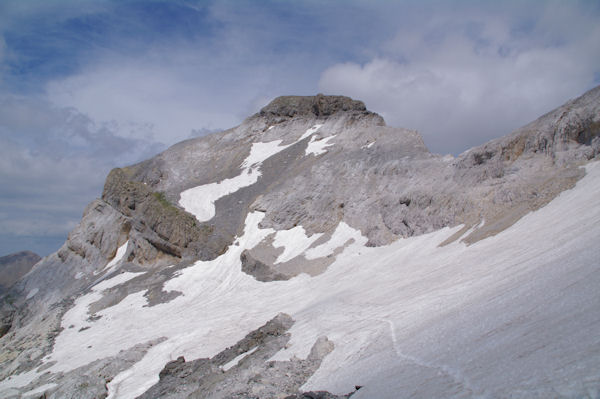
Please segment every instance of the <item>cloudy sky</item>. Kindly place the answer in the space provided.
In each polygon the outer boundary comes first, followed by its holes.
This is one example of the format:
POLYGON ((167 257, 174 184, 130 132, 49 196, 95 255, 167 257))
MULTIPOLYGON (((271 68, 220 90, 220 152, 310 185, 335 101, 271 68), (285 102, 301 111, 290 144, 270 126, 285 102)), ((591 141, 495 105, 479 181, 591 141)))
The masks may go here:
POLYGON ((418 129, 432 152, 456 154, 498 136, 503 135, 600 83, 600 3, 596 1, 354 1, 253 1, 1 0, 0 5, 0 255, 28 248, 44 256, 56 250, 79 220, 86 204, 100 196, 104 179, 110 169, 140 161, 181 140, 237 125, 277 95, 344 94, 364 101, 369 109, 382 114, 389 125, 418 129))

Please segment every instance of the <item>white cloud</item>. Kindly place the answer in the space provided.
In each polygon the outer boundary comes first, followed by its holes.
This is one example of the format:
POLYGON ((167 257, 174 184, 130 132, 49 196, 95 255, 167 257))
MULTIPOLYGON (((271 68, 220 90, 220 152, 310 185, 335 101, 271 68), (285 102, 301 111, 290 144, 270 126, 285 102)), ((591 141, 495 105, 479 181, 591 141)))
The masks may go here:
POLYGON ((365 101, 368 108, 382 114, 390 125, 415 128, 421 132, 429 148, 436 152, 458 152, 505 134, 589 89, 600 64, 600 26, 594 18, 588 18, 569 7, 569 12, 562 12, 554 6, 548 6, 538 21, 524 28, 534 31, 522 36, 515 32, 510 19, 488 15, 476 15, 456 20, 452 14, 432 18, 430 23, 420 28, 413 26, 401 28, 394 39, 382 45, 382 55, 362 64, 348 63, 334 65, 323 72, 319 86, 325 93, 342 93, 365 101), (566 31, 568 26, 576 26, 570 33, 566 31))
MULTIPOLYGON (((328 45, 340 46, 339 42, 318 46, 313 45, 316 39, 322 35, 321 29, 329 28, 327 38, 344 29, 335 29, 342 21, 335 21, 319 16, 323 8, 305 4, 261 6, 224 2, 218 2, 207 6, 208 18, 216 28, 199 29, 196 37, 170 37, 168 42, 156 41, 138 46, 133 50, 119 44, 105 51, 97 49, 81 61, 76 73, 50 80, 44 88, 48 100, 59 107, 74 107, 96 121, 113 121, 119 126, 147 124, 152 127, 152 137, 156 140, 171 144, 189 137, 195 131, 225 129, 235 126, 276 96, 290 94, 316 94, 320 72, 330 63, 328 45), (302 23, 307 17, 316 27, 302 23), (283 14, 287 19, 278 18, 283 14)), ((128 137, 143 138, 135 133, 119 130, 119 134, 128 137)))
POLYGON ((118 137, 109 125, 95 123, 88 117, 73 109, 57 108, 39 99, 11 96, 0 96, 0 231, 2 236, 0 250, 5 253, 28 247, 23 243, 28 242, 29 248, 44 254, 57 249, 81 217, 84 207, 95 198, 100 196, 106 175, 114 167, 133 163, 155 154, 165 146, 155 142, 118 137), (20 241, 15 237, 28 237, 26 241, 20 241))
MULTIPOLYGON (((177 77, 178 72, 134 63, 128 65, 105 63, 87 69, 76 75, 50 82, 47 86, 48 100, 60 106, 74 106, 97 121, 110 121, 125 128, 120 130, 120 134, 126 137, 161 139, 165 141, 180 140, 188 136, 193 128, 203 127, 206 109, 202 103, 204 96, 198 95, 194 98, 190 95, 197 89, 202 89, 191 82, 185 82, 177 77), (128 125, 147 125, 150 130, 126 129, 128 125)), ((217 115, 210 115, 219 122, 223 119, 217 115)))
POLYGON ((51 103, 64 107, 75 107, 97 121, 111 121, 119 126, 119 136, 140 139, 151 139, 171 144, 187 138, 195 131, 225 129, 235 126, 259 108, 255 108, 257 96, 268 89, 269 79, 277 73, 272 70, 279 67, 286 73, 292 69, 280 65, 276 66, 261 65, 247 66, 238 64, 226 65, 224 58, 222 64, 213 60, 208 63, 204 60, 210 55, 187 46, 175 47, 171 49, 156 49, 162 53, 161 60, 150 60, 146 57, 127 60, 112 58, 103 58, 100 63, 87 65, 80 73, 58 80, 51 81, 46 87, 47 98, 51 103), (145 125, 151 128, 145 131, 145 137, 138 131, 125 128, 131 124, 135 126, 145 125))

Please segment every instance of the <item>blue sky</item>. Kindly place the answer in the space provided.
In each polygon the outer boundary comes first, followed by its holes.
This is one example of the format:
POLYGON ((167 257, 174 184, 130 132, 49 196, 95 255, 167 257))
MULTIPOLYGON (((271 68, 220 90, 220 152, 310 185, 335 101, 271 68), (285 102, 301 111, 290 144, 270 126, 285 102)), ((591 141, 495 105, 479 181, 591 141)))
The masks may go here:
POLYGON ((100 196, 104 179, 110 169, 140 161, 183 139, 234 126, 278 95, 344 94, 364 101, 368 108, 383 115, 389 125, 418 129, 432 152, 455 154, 507 133, 600 83, 600 4, 596 1, 324 1, 211 1, 3 0, 0 4, 0 255, 28 248, 46 256, 57 249, 80 218, 86 204, 100 196))

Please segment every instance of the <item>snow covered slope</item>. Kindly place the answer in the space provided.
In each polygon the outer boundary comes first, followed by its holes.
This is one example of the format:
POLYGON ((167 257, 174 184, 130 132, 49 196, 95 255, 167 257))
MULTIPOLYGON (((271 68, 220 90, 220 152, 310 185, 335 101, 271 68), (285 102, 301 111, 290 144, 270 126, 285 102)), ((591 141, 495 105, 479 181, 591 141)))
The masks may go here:
MULTIPOLYGON (((20 286, 25 294, 35 287, 40 292, 19 306, 22 312, 2 342, 1 397, 25 397, 45 394, 48 398, 223 397, 301 397, 305 391, 328 391, 332 397, 375 398, 424 397, 597 397, 600 384, 600 206, 600 161, 595 159, 598 141, 562 143, 554 155, 524 148, 516 159, 507 159, 515 135, 451 159, 429 154, 414 132, 390 129, 356 102, 343 98, 295 98, 275 101, 241 127, 206 139, 180 144, 156 159, 123 173, 132 181, 122 190, 106 192, 103 201, 89 208, 80 226, 58 254, 42 262, 20 286), (185 221, 184 210, 195 216, 197 221, 184 229, 200 229, 200 244, 222 240, 227 246, 207 257, 178 239, 180 232, 166 228, 165 214, 185 221), (220 167, 198 173, 198 166, 224 161, 220 167), (53 284, 49 273, 62 273, 60 283, 53 284), (472 187, 450 188, 458 182, 472 181, 472 187), (150 215, 137 214, 141 206, 152 211, 150 215), (145 186, 164 192, 155 197, 145 186), (302 103, 315 100, 316 108, 302 103), (155 245, 153 253, 143 245, 155 245)), ((597 91, 580 100, 597 119, 597 91)), ((580 128, 595 129, 593 122, 580 128)))

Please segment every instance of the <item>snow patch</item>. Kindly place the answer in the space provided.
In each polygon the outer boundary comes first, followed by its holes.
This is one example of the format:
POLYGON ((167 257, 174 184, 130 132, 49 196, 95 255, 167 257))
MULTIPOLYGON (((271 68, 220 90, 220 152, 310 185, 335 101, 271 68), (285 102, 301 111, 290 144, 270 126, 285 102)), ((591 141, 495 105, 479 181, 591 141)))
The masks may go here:
POLYGON ((124 283, 138 276, 147 273, 145 272, 123 272, 109 279, 101 281, 93 287, 93 290, 100 292, 116 286, 124 283))
POLYGON ((226 179, 220 182, 212 183, 195 187, 184 191, 180 195, 179 204, 188 212, 194 215, 196 219, 202 222, 212 219, 215 214, 215 207, 214 203, 220 198, 237 191, 241 188, 249 186, 255 183, 260 175, 259 170, 249 168, 243 170, 242 174, 230 179, 226 179))
POLYGON ((255 352, 258 348, 258 346, 250 350, 239 355, 233 359, 229 362, 222 366, 223 371, 227 371, 231 368, 235 366, 244 358, 250 355, 255 352))
MULTIPOLYGON (((84 333, 100 320, 93 322, 90 321, 89 306, 103 297, 101 292, 124 283, 146 272, 125 272, 101 282, 92 287, 91 292, 76 299, 73 307, 64 314, 61 322, 61 326, 64 330, 57 338, 57 344, 60 339, 60 344, 68 345, 70 341, 73 345, 77 345, 80 349, 79 353, 72 353, 68 350, 58 351, 55 350, 47 359, 47 361, 59 360, 59 363, 54 367, 58 370, 70 370, 73 365, 77 367, 87 364, 97 359, 97 352, 88 347, 88 336, 84 333)), ((95 336, 90 339, 90 342, 97 341, 99 337, 95 336)), ((102 311, 97 313, 102 316, 102 311)))
POLYGON ((215 203, 218 199, 235 192, 244 187, 247 187, 257 182, 259 177, 261 176, 260 167, 265 160, 290 146, 280 146, 282 140, 276 140, 265 143, 253 143, 251 149, 250 153, 241 165, 242 169, 241 174, 235 177, 218 182, 211 183, 195 187, 181 192, 179 203, 186 211, 194 215, 201 222, 212 219, 215 215, 215 203))
POLYGON ((35 288, 31 290, 26 297, 26 300, 28 300, 34 297, 39 291, 39 289, 37 288, 35 288))
POLYGON ((312 245, 312 243, 322 236, 322 233, 316 233, 309 237, 307 236, 303 226, 297 226, 288 230, 277 231, 272 245, 276 248, 283 247, 284 251, 277 259, 274 264, 286 262, 300 255, 308 248, 312 245))
POLYGON ((308 249, 305 254, 305 259, 312 260, 333 254, 335 250, 342 247, 350 241, 354 241, 357 245, 362 246, 366 245, 367 240, 360 232, 352 228, 344 222, 342 220, 328 241, 316 247, 308 249))
POLYGON ((374 141, 372 142, 362 146, 361 149, 368 149, 372 147, 374 145, 376 141, 374 141))
POLYGON ((124 255, 125 255, 128 244, 128 240, 127 242, 118 248, 116 252, 115 257, 109 262, 107 264, 102 271, 107 271, 106 275, 107 274, 108 274, 117 268, 124 255))
POLYGON ((246 159, 243 162, 241 166, 244 168, 254 167, 252 166, 258 167, 263 162, 267 159, 290 146, 288 145, 284 146, 280 146, 282 140, 277 140, 269 142, 263 143, 264 142, 253 143, 250 153, 246 159))
POLYGON ((297 140, 300 141, 310 136, 314 133, 318 131, 323 125, 324 124, 317 124, 308 129, 307 128, 306 132, 297 140))
POLYGON ((327 152, 326 148, 328 148, 334 144, 328 142, 337 135, 333 135, 327 137, 320 140, 316 140, 314 135, 311 139, 305 151, 305 155, 312 154, 316 156, 327 152))

